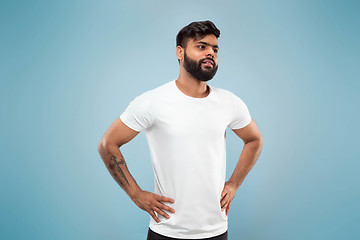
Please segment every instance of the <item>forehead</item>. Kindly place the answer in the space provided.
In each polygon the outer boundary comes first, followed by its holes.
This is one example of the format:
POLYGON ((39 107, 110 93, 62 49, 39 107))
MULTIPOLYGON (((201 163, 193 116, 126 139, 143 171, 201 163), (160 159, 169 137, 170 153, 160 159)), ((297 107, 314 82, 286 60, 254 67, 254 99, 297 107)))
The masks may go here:
POLYGON ((193 38, 189 39, 188 44, 193 44, 206 43, 212 45, 214 45, 218 47, 218 40, 215 35, 211 34, 209 35, 207 35, 202 38, 194 39, 193 38))

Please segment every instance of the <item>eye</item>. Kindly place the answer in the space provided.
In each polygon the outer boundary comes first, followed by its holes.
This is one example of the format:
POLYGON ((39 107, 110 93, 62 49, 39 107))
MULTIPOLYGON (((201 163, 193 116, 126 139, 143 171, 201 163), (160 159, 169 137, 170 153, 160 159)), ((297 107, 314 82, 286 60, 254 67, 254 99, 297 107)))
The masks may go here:
POLYGON ((197 47, 201 49, 205 49, 205 46, 203 45, 198 45, 197 47))
POLYGON ((215 53, 218 53, 218 49, 216 47, 214 50, 215 53))

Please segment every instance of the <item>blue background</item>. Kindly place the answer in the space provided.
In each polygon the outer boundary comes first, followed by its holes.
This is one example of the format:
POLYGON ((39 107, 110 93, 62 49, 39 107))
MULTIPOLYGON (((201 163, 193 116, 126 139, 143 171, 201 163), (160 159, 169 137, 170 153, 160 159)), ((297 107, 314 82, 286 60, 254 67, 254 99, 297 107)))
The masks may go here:
MULTIPOLYGON (((136 206, 111 177, 97 151, 97 144, 108 127, 122 113, 133 98, 178 77, 179 69, 175 53, 175 36, 182 27, 194 21, 211 19, 221 31, 218 73, 209 85, 230 90, 244 100, 263 135, 264 145, 259 159, 239 189, 232 203, 229 215, 229 239, 354 239, 360 237, 359 165, 359 93, 359 1, 322 1, 316 0, 280 1, 108 1, 0 1, 0 50, 1 182, 1 196, 0 229, 2 239, 146 239, 150 215, 136 206)), ((121 148, 130 171, 142 189, 153 192, 153 174, 145 132, 141 132, 137 137, 121 148)), ((227 133, 227 180, 231 176, 244 143, 228 128, 227 133)))

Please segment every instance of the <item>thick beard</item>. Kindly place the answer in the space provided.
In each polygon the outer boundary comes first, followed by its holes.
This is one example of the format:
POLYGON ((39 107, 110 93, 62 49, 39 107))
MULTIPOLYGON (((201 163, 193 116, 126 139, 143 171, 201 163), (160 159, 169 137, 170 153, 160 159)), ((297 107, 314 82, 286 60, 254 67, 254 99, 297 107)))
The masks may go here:
POLYGON ((184 55, 184 67, 187 72, 191 74, 194 78, 199 80, 202 81, 208 81, 212 79, 216 73, 218 68, 218 65, 216 65, 212 68, 211 69, 203 70, 201 64, 207 58, 199 60, 199 62, 195 62, 197 61, 190 59, 187 55, 185 50, 184 55))

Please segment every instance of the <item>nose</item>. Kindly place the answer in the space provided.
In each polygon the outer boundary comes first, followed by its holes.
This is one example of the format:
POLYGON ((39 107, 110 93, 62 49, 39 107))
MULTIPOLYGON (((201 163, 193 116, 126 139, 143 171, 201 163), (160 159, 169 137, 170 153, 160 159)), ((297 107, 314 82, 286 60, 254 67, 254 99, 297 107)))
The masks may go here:
POLYGON ((214 59, 215 53, 214 49, 210 47, 209 47, 207 52, 206 55, 208 57, 212 57, 210 58, 214 59))
POLYGON ((211 48, 209 48, 207 55, 215 56, 213 55, 215 55, 215 51, 211 48))

